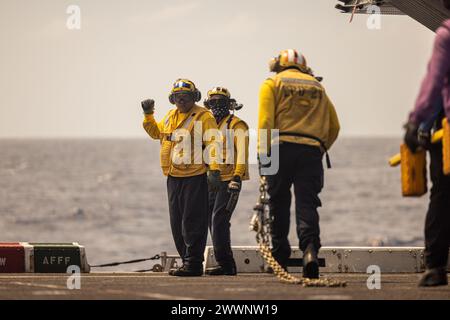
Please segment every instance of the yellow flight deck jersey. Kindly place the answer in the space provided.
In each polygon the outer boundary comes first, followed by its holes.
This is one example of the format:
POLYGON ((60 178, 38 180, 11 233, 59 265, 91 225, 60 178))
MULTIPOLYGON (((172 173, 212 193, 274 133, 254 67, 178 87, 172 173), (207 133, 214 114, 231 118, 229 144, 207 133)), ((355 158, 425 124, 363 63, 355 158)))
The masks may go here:
MULTIPOLYGON (((181 113, 178 109, 174 109, 168 112, 161 122, 157 123, 153 115, 146 113, 143 125, 145 130, 152 138, 161 140, 160 159, 161 167, 164 175, 176 177, 187 177, 199 175, 206 173, 208 167, 203 156, 203 149, 208 147, 208 156, 212 159, 214 158, 217 141, 203 141, 204 132, 210 129, 218 130, 215 119, 207 109, 196 105, 188 113, 181 113), (191 141, 182 143, 184 138, 176 133, 190 132, 191 141), (186 143, 190 144, 190 148, 180 148, 181 145, 186 146, 186 143), (190 150, 190 156, 182 153, 190 150), (198 126, 201 122, 201 128, 198 126), (187 161, 182 160, 187 158, 187 161)), ((209 170, 220 170, 220 166, 213 159, 209 166, 209 170)))
POLYGON ((337 138, 340 128, 339 122, 336 111, 333 105, 322 86, 313 76, 303 73, 296 69, 287 69, 264 81, 260 89, 259 102, 259 114, 258 129, 268 129, 267 140, 267 144, 261 144, 260 133, 258 136, 258 153, 267 153, 267 146, 271 146, 270 129, 279 129, 279 141, 310 145, 320 147, 321 143, 317 139, 319 139, 324 144, 321 146, 329 150, 337 138), (315 137, 314 139, 300 136, 305 135, 315 137))
POLYGON ((230 181, 235 176, 240 176, 242 180, 248 180, 249 178, 248 158, 249 154, 249 129, 247 124, 242 120, 236 116, 230 114, 220 121, 218 127, 222 134, 222 141, 221 146, 223 155, 221 169, 221 177, 222 181, 230 181))

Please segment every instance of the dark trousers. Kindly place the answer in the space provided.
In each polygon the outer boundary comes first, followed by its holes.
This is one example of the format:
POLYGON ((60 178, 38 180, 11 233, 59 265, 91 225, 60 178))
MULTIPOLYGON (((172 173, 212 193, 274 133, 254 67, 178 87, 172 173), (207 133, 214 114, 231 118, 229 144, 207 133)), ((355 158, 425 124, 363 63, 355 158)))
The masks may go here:
POLYGON ((273 219, 271 227, 272 246, 273 246, 272 252, 275 259, 281 264, 285 265, 291 253, 290 245, 288 237, 290 222, 291 186, 294 185, 297 234, 299 239, 299 248, 304 251, 310 243, 314 244, 317 250, 321 247, 320 238, 319 217, 317 208, 321 206, 321 202, 318 196, 323 187, 323 180, 324 176, 322 162, 322 151, 317 147, 299 144, 287 143, 280 143, 279 154, 280 161, 278 174, 272 176, 268 176, 268 191, 270 198, 270 212, 273 219))
POLYGON ((170 221, 172 233, 177 250, 183 261, 184 266, 195 268, 201 268, 204 258, 204 252, 206 244, 208 228, 208 191, 206 174, 190 177, 175 177, 169 176, 167 180, 167 185, 169 205, 170 221))
POLYGON ((209 192, 209 227, 214 248, 215 258, 219 265, 229 265, 234 263, 234 261, 231 247, 230 232, 230 228, 231 226, 230 221, 232 214, 225 209, 230 197, 230 193, 228 191, 228 185, 229 181, 225 181, 221 183, 220 191, 216 192, 209 192))
POLYGON ((431 145, 430 153, 431 163, 430 168, 432 184, 429 207, 426 218, 425 225, 425 255, 426 267, 431 268, 442 267, 447 266, 450 240, 450 176, 445 176, 443 172, 442 143, 431 145))

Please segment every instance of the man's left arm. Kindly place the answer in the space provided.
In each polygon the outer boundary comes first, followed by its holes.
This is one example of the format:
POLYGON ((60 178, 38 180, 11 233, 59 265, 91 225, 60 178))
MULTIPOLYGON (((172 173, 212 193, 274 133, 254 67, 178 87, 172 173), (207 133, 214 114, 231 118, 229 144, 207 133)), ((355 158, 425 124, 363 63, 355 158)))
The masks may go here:
POLYGON ((417 99, 414 111, 410 115, 409 121, 417 126, 428 118, 433 112, 433 107, 440 94, 441 96, 445 80, 449 73, 450 69, 450 30, 444 27, 440 27, 437 31, 436 39, 434 45, 432 57, 428 66, 428 71, 426 76, 422 83, 419 95, 417 99))
POLYGON ((242 121, 240 121, 233 127, 235 135, 234 137, 234 141, 236 148, 236 165, 235 170, 233 176, 238 176, 242 179, 245 173, 248 164, 249 150, 249 129, 246 123, 242 121))
POLYGON ((157 123, 155 119, 153 114, 145 114, 144 117, 143 126, 144 130, 148 133, 148 135, 154 139, 161 139, 161 135, 162 123, 157 123))

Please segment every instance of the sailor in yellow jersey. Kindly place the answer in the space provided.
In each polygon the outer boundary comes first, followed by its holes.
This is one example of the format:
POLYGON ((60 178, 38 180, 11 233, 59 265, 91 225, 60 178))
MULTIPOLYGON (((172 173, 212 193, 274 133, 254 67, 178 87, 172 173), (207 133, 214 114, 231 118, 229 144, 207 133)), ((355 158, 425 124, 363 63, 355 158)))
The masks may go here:
MULTIPOLYGON (((258 154, 260 161, 261 175, 267 176, 270 210, 273 219, 271 231, 274 258, 286 269, 291 252, 288 236, 290 222, 291 186, 294 185, 297 232, 300 247, 303 252, 303 276, 316 279, 319 275, 317 254, 321 244, 320 240, 319 217, 317 210, 321 205, 319 194, 323 187, 324 176, 322 162, 323 155, 333 144, 337 138, 340 127, 336 112, 322 85, 312 74, 306 63, 305 58, 294 49, 281 51, 278 57, 271 60, 269 69, 277 74, 263 82, 260 90, 259 103, 259 119, 258 128, 268 130, 267 138, 260 132, 258 138, 258 154), (268 154, 275 161, 275 155, 271 154, 275 146, 279 149, 279 160, 277 172, 273 174, 265 170, 266 165, 273 165, 264 160, 268 154), (279 129, 279 135, 275 140, 271 139, 271 129, 279 129)), ((330 162, 326 152, 328 166, 330 162)))
POLYGON ((204 253, 208 230, 208 186, 214 190, 220 187, 220 169, 218 164, 214 159, 216 140, 206 141, 202 138, 207 130, 217 130, 216 121, 208 110, 195 104, 201 100, 201 94, 192 81, 185 79, 178 79, 174 84, 168 100, 176 105, 176 109, 171 109, 161 122, 157 123, 154 117, 154 101, 149 99, 142 102, 142 106, 145 116, 143 127, 150 137, 161 141, 160 160, 163 174, 167 176, 167 185, 171 228, 175 244, 178 252, 182 258, 183 264, 179 269, 169 271, 169 275, 180 276, 201 276, 203 272, 204 253), (209 166, 203 154, 203 147, 209 148, 209 166))
POLYGON ((241 187, 242 181, 249 179, 248 166, 248 156, 249 140, 248 125, 229 110, 235 110, 243 106, 237 104, 235 100, 231 98, 230 92, 226 88, 220 87, 215 87, 208 92, 208 96, 204 103, 207 108, 210 109, 215 119, 222 134, 222 145, 221 185, 218 191, 209 193, 209 212, 210 216, 209 225, 215 256, 218 266, 207 269, 205 274, 212 275, 236 275, 237 271, 231 247, 230 230, 230 220, 237 203, 241 187))

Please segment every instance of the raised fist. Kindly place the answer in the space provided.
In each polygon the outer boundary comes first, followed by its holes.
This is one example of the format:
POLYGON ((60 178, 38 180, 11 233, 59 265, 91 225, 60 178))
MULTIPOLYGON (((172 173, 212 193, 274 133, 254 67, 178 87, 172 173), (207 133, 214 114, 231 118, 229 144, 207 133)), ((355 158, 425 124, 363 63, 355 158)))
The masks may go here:
POLYGON ((154 112, 154 104, 155 104, 154 100, 150 99, 148 99, 143 101, 142 100, 141 105, 143 110, 145 114, 153 114, 154 112))

